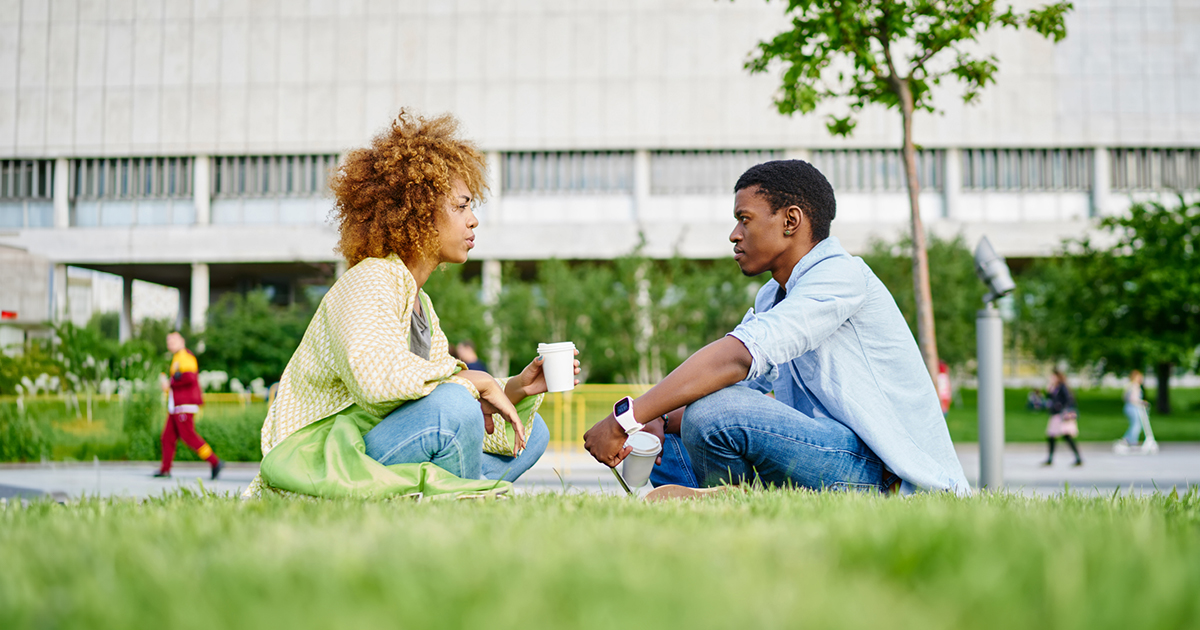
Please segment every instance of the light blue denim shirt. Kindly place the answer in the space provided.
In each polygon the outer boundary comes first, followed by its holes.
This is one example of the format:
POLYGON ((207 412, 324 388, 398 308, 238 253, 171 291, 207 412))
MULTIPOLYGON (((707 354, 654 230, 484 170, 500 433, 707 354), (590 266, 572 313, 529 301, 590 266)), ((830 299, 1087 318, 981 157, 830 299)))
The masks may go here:
POLYGON ((833 236, 819 243, 797 263, 786 284, 786 298, 774 305, 779 284, 772 278, 758 293, 754 306, 730 335, 742 341, 753 358, 747 379, 740 384, 766 392, 773 390, 778 400, 812 417, 831 417, 853 430, 890 469, 904 480, 904 489, 949 490, 963 495, 972 492, 951 441, 936 392, 914 339, 890 292, 860 258, 852 257, 833 236))

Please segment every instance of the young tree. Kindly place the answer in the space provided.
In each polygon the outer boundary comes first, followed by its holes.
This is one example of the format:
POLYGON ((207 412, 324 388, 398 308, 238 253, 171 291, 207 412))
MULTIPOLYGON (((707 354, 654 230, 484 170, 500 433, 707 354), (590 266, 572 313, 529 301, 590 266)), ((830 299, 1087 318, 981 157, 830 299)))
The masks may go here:
POLYGON ((1065 359, 1077 364, 1099 364, 1108 372, 1152 366, 1158 379, 1157 412, 1170 413, 1169 379, 1174 367, 1195 367, 1200 347, 1200 285, 1196 271, 1200 266, 1200 203, 1188 205, 1181 199, 1178 207, 1170 208, 1156 201, 1134 205, 1128 216, 1104 218, 1099 225, 1113 245, 1097 247, 1087 240, 1065 244, 1066 253, 1060 258, 1045 260, 1023 285, 1018 301, 1023 307, 1022 320, 1035 353, 1046 359, 1065 359))
POLYGON ((853 114, 870 103, 900 110, 903 130, 903 160, 911 209, 913 277, 919 347, 932 377, 938 372, 938 357, 925 237, 919 210, 919 187, 912 125, 915 111, 935 112, 932 89, 944 79, 957 79, 965 85, 964 102, 971 102, 994 77, 998 69, 996 56, 973 53, 965 47, 994 26, 1030 29, 1057 42, 1066 36, 1064 17, 1073 5, 1065 0, 1023 13, 1009 7, 1002 12, 993 0, 787 0, 792 28, 760 44, 745 67, 752 73, 766 72, 776 61, 783 65, 782 87, 774 102, 781 114, 810 113, 822 102, 831 99, 847 104, 850 113, 842 117, 831 115, 828 128, 833 135, 850 135, 855 125, 853 114))

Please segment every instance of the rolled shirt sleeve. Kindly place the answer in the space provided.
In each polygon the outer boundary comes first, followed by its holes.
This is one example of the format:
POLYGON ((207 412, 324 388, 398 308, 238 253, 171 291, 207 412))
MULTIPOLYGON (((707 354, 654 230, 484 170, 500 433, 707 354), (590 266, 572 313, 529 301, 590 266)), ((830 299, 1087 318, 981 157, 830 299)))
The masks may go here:
POLYGON ((826 260, 794 279, 783 300, 762 313, 748 312, 742 322, 728 335, 739 339, 751 354, 752 360, 750 369, 744 382, 763 381, 771 382, 778 378, 780 366, 810 351, 827 339, 862 306, 866 293, 866 280, 850 259, 833 258, 826 260))

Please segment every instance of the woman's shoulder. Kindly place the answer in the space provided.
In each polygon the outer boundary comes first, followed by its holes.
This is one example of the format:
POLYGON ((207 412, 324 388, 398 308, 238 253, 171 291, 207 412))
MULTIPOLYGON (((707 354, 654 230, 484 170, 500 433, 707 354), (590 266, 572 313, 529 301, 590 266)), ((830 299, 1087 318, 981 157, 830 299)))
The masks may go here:
POLYGON ((384 285, 399 284, 404 292, 415 290, 415 282, 411 274, 403 262, 396 256, 384 258, 366 258, 349 268, 335 283, 329 292, 337 294, 347 291, 355 292, 359 289, 373 285, 384 285))

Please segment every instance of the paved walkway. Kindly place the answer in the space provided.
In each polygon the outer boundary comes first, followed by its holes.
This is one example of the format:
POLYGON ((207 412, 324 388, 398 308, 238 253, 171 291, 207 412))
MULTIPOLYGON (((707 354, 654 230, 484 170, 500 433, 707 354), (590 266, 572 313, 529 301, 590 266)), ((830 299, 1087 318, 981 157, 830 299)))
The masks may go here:
MULTIPOLYGON (((1172 443, 1162 445, 1160 453, 1153 456, 1119 456, 1112 453, 1109 443, 1082 444, 1084 467, 1073 467, 1070 451, 1060 447, 1054 466, 1044 467, 1045 446, 1037 444, 1011 444, 1005 450, 1005 481, 1007 490, 1028 495, 1048 495, 1062 492, 1065 487, 1086 495, 1113 493, 1116 489, 1143 494, 1200 484, 1200 443, 1172 443)), ((229 463, 218 481, 210 481, 207 463, 177 463, 171 480, 150 477, 157 467, 157 462, 95 462, 91 463, 0 464, 0 499, 46 497, 64 500, 87 496, 149 497, 181 487, 196 490, 202 487, 220 493, 240 494, 257 473, 257 464, 229 463)), ((595 462, 584 452, 551 450, 516 485, 518 492, 571 492, 622 493, 609 468, 595 462)), ((973 486, 978 480, 978 445, 960 444, 956 449, 973 486)))

